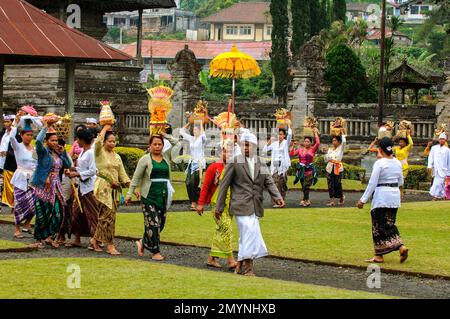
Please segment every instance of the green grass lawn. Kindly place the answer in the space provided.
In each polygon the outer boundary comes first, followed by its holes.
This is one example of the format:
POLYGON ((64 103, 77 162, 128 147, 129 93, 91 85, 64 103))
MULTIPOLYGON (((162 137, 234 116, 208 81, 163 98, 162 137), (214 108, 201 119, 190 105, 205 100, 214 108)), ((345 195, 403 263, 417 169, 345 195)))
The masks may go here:
MULTIPOLYGON (((370 216, 370 206, 366 205, 365 209, 361 210, 354 208, 320 208, 300 209, 266 210, 266 215, 261 221, 261 226, 265 241, 271 254, 304 259, 325 261, 357 265, 365 265, 364 260, 373 255, 373 249, 370 216)), ((417 202, 403 204, 397 217, 397 225, 405 245, 410 249, 410 257, 403 265, 398 262, 398 252, 391 253, 385 257, 383 268, 411 271, 450 276, 450 254, 448 253, 450 245, 450 227, 449 202, 417 202)), ((194 212, 188 213, 170 213, 163 233, 161 240, 209 247, 215 227, 212 217, 209 212, 201 217, 194 212)), ((143 221, 142 214, 119 214, 116 226, 116 234, 135 237, 141 237, 143 230, 143 221)), ((237 249, 238 232, 233 221, 234 233, 234 249, 237 249)))
MULTIPOLYGON (((362 184, 361 181, 343 179, 342 182, 343 189, 349 191, 364 191, 367 185, 362 184)), ((316 190, 328 190, 328 187, 326 178, 319 178, 317 184, 312 186, 311 189, 316 190)), ((294 180, 294 176, 289 176, 288 179, 288 188, 291 189, 301 189, 301 183, 299 182, 295 185, 293 184, 294 180)))
POLYGON ((256 277, 252 278, 166 264, 118 259, 88 258, 49 258, 45 259, 27 259, 0 261, 0 273, 5 274, 0 282, 0 298, 14 299, 19 298, 131 298, 145 299, 162 298, 182 299, 187 298, 195 298, 199 299, 212 298, 236 299, 243 298, 349 298, 393 298, 373 293, 353 291, 256 277), (76 264, 80 266, 81 284, 80 289, 71 289, 67 287, 67 278, 70 274, 67 270, 68 264, 76 264))
MULTIPOLYGON (((11 241, 4 240, 0 240, 0 250, 2 249, 19 248, 26 247, 26 245, 22 243, 11 241)), ((1 254, 0 257, 1 259, 1 254)))

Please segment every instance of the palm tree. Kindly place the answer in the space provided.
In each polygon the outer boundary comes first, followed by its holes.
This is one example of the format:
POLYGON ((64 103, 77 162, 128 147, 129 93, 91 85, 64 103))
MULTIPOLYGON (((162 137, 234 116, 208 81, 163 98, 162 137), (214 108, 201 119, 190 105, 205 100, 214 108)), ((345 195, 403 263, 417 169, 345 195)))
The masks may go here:
POLYGON ((390 27, 391 31, 391 37, 385 39, 385 88, 387 88, 388 84, 389 71, 391 62, 393 57, 394 57, 394 44, 395 46, 394 39, 395 34, 399 29, 402 24, 403 24, 403 20, 400 19, 396 16, 392 16, 390 20, 388 22, 388 26, 390 27))
POLYGON ((360 50, 362 45, 366 38, 367 33, 367 29, 368 27, 366 21, 360 18, 358 18, 349 28, 347 31, 348 38, 349 42, 349 44, 357 48, 358 54, 359 56, 360 54, 360 50))

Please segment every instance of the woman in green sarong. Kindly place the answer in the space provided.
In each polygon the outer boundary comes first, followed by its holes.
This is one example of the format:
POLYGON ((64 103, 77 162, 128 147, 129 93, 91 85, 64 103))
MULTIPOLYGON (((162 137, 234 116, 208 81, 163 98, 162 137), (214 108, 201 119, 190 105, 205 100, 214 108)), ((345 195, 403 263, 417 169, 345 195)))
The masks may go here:
POLYGON ((168 158, 165 158, 163 153, 164 139, 167 139, 173 146, 179 142, 169 135, 165 134, 164 137, 159 135, 155 135, 150 138, 150 152, 141 158, 134 173, 130 188, 125 201, 128 204, 131 200, 132 193, 141 199, 144 217, 144 226, 145 228, 142 240, 136 242, 139 256, 144 256, 144 249, 150 250, 153 260, 161 261, 165 259, 160 252, 160 232, 164 229, 166 218, 167 210, 170 206, 172 197, 174 191, 170 182, 170 167, 168 158), (139 188, 140 192, 135 190, 139 188))

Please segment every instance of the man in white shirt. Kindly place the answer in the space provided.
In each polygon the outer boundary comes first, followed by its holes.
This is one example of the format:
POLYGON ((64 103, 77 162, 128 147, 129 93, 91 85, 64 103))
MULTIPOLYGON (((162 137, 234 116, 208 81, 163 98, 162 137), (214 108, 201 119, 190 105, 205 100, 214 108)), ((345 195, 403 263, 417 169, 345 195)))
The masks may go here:
POLYGON ((433 200, 439 200, 445 198, 445 180, 449 170, 447 158, 449 149, 445 145, 447 140, 447 136, 444 132, 439 135, 439 144, 435 145, 431 148, 430 153, 428 159, 428 168, 429 172, 433 177, 433 183, 430 189, 430 194, 433 198, 433 200))
MULTIPOLYGON (((290 160, 289 151, 289 146, 291 142, 292 138, 292 131, 290 125, 289 125, 287 130, 283 128, 278 128, 278 140, 272 143, 272 140, 270 140, 269 144, 264 147, 263 150, 264 153, 271 152, 271 163, 270 170, 274 181, 280 193, 284 200, 285 200, 287 189, 287 172, 291 164, 290 160)), ((274 205, 274 208, 278 208, 278 205, 274 205)))

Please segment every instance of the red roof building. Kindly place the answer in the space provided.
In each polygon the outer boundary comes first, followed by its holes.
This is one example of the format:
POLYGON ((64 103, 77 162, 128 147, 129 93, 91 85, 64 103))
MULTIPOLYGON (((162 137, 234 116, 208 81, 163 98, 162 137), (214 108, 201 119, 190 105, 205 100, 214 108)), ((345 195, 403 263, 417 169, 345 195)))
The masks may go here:
MULTIPOLYGON (((198 60, 211 60, 219 54, 231 50, 232 45, 236 44, 239 50, 253 57, 258 61, 264 61, 269 60, 269 55, 271 48, 271 41, 255 42, 244 42, 222 41, 200 41, 178 40, 157 41, 155 40, 143 40, 142 47, 142 56, 146 58, 173 59, 178 52, 183 49, 185 45, 188 45, 190 50, 194 52, 198 60)), ((136 55, 136 43, 120 45, 119 49, 126 54, 131 55, 136 55)))
POLYGON ((75 29, 70 28, 61 21, 51 16, 22 0, 0 0, 0 55, 5 55, 5 64, 20 64, 25 63, 34 57, 33 64, 38 59, 43 62, 60 63, 69 58, 74 59, 78 62, 99 62, 126 61, 132 59, 130 56, 80 32, 75 29))
MULTIPOLYGON (((411 37, 410 39, 408 35, 407 35, 399 31, 392 32, 392 30, 388 27, 386 27, 386 30, 385 37, 388 38, 394 37, 394 41, 398 44, 405 45, 411 45, 412 43, 411 37)), ((373 28, 368 30, 366 38, 369 41, 373 42, 373 43, 378 45, 380 43, 381 37, 381 29, 377 28, 373 28)))
MULTIPOLYGON (((233 44, 236 44, 239 50, 253 57, 259 62, 267 61, 270 59, 269 54, 271 50, 271 41, 257 42, 207 41, 171 40, 163 41, 143 40, 142 49, 142 55, 147 73, 145 76, 152 73, 159 79, 167 77, 169 73, 167 66, 175 57, 178 52, 184 49, 185 45, 188 45, 189 49, 193 51, 199 63, 205 70, 209 70, 209 62, 217 55, 224 52, 230 51, 233 44)), ((120 45, 118 48, 125 53, 131 55, 136 55, 136 43, 120 45)))

